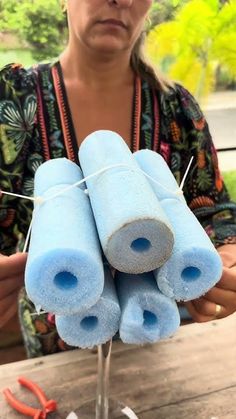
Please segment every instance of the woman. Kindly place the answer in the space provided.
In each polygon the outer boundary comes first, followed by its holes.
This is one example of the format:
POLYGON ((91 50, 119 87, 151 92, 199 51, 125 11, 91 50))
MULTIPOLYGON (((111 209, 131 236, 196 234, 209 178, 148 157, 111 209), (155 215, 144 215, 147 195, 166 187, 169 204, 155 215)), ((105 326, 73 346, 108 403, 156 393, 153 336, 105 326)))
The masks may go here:
MULTIPOLYGON (((51 64, 39 65, 28 71, 17 65, 6 66, 0 73, 0 189, 28 195, 32 194, 35 169, 45 160, 65 156, 77 162, 77 151, 83 139, 91 132, 100 129, 108 129, 118 132, 126 141, 132 151, 142 148, 150 148, 161 153, 179 182, 182 178, 191 156, 194 155, 194 162, 185 185, 185 196, 189 206, 195 213, 218 249, 224 264, 223 276, 218 284, 203 297, 186 304, 193 320, 200 322, 226 317, 236 311, 236 204, 230 202, 218 169, 217 159, 206 122, 196 102, 183 87, 166 82, 155 74, 154 70, 145 63, 140 52, 145 24, 153 0, 68 0, 67 7, 69 30, 69 43, 59 58, 51 64)), ((0 250, 5 256, 0 257, 0 327, 7 326, 17 312, 17 295, 22 285, 27 254, 15 253, 21 246, 28 229, 31 216, 31 205, 26 201, 4 196, 1 203, 1 217, 0 250)), ((20 315, 28 356, 35 356, 65 348, 65 344, 57 337, 52 315, 31 316, 30 312, 34 309, 22 291, 20 298, 20 315)))

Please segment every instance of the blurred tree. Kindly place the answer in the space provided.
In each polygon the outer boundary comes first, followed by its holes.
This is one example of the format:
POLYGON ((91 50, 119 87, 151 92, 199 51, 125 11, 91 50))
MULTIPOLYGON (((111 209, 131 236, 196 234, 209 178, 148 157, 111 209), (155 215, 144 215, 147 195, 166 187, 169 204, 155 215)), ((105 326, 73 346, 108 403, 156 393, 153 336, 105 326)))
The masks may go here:
POLYGON ((191 0, 183 3, 176 13, 172 20, 162 23, 151 30, 147 39, 147 48, 148 54, 152 61, 156 64, 173 79, 182 82, 195 96, 199 100, 213 90, 218 66, 225 67, 232 78, 236 78, 236 0, 223 1, 215 0, 191 0))
POLYGON ((37 60, 42 60, 49 59, 58 55, 66 41, 67 36, 67 27, 66 16, 63 14, 58 0, 25 0, 21 1, 15 0, 0 0, 0 30, 11 31, 17 33, 20 37, 26 41, 32 50, 33 57, 37 60))
POLYGON ((14 14, 15 13, 15 9, 17 5, 17 1, 15 0, 0 0, 0 30, 1 32, 5 31, 9 31, 10 29, 8 24, 8 20, 9 16, 14 14))
POLYGON ((188 1, 189 0, 154 0, 151 11, 150 16, 151 20, 151 24, 149 30, 156 26, 157 25, 163 22, 168 21, 174 18, 175 14, 182 5, 188 1))

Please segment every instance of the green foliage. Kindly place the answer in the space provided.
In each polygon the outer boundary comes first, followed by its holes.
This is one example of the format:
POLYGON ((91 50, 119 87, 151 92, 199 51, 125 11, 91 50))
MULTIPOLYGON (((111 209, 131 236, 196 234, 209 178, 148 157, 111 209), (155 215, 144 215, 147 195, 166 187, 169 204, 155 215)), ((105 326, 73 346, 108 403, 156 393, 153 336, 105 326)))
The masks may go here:
POLYGON ((9 19, 11 20, 14 15, 16 11, 17 1, 15 0, 1 0, 0 3, 0 27, 1 31, 12 29, 11 28, 9 24, 9 19))
POLYGON ((156 26, 149 34, 147 44, 148 54, 153 62, 159 65, 170 77, 183 83, 199 100, 213 90, 215 84, 217 68, 221 66, 226 69, 231 77, 236 79, 236 0, 231 0, 224 2, 217 0, 190 0, 186 2, 181 2, 173 18, 156 26))
POLYGON ((229 192, 231 199, 236 202, 236 171, 231 171, 227 172, 224 172, 223 175, 224 180, 229 192))
POLYGON ((66 18, 63 14, 58 0, 25 0, 21 1, 13 0, 1 0, 0 18, 1 26, 4 30, 13 31, 20 35, 29 45, 32 49, 32 54, 35 60, 42 60, 49 59, 58 55, 64 46, 67 35, 67 27, 66 18))

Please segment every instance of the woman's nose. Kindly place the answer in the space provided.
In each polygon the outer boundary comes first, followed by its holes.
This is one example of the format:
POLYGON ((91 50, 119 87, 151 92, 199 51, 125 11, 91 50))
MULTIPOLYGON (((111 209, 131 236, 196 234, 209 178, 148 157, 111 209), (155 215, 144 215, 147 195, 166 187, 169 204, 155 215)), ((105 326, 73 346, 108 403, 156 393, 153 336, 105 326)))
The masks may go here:
POLYGON ((118 8, 127 8, 131 6, 133 2, 133 0, 108 0, 109 4, 113 4, 114 5, 118 8))

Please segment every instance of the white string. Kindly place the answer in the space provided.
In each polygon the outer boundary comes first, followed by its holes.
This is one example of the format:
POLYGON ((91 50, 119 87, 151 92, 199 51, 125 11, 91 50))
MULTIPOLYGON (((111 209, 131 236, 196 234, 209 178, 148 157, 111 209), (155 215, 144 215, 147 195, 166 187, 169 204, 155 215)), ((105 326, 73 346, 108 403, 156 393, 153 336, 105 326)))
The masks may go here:
POLYGON ((12 196, 21 198, 26 199, 33 201, 37 201, 38 198, 37 197, 33 197, 17 194, 13 193, 0 190, 1 193, 3 194, 12 196))
POLYGON ((32 213, 32 216, 30 224, 28 230, 25 241, 23 251, 24 254, 27 250, 27 249, 29 242, 32 229, 34 218, 35 220, 35 216, 37 208, 39 208, 39 206, 35 207, 32 213))
MULTIPOLYGON (((110 169, 120 167, 125 167, 135 172, 144 174, 144 175, 155 183, 159 186, 171 193, 178 195, 178 194, 182 194, 182 190, 179 188, 175 191, 170 190, 162 184, 154 179, 141 169, 135 169, 132 167, 126 164, 117 164, 113 165, 110 165, 103 168, 92 174, 73 184, 65 188, 53 195, 45 199, 42 201, 46 202, 57 197, 74 188, 86 182, 90 179, 97 176, 102 173, 110 169)), ((85 190, 84 193, 88 194, 88 190, 85 190)))
POLYGON ((34 213, 33 211, 32 217, 29 228, 28 229, 27 235, 25 241, 23 251, 24 254, 27 250, 28 245, 30 238, 32 228, 34 215, 34 213))
MULTIPOLYGON (((145 176, 156 184, 170 193, 176 195, 182 195, 183 193, 182 189, 186 178, 193 159, 193 157, 192 157, 183 178, 181 185, 176 191, 172 191, 149 175, 144 171, 141 169, 135 169, 126 164, 121 164, 111 165, 101 169, 100 170, 73 184, 60 191, 54 195, 48 198, 44 199, 44 203, 45 202, 56 197, 73 188, 76 187, 90 179, 110 169, 118 167, 125 167, 135 172, 144 174, 145 176)), ((84 192, 88 194, 87 188, 84 192)))
MULTIPOLYGON (((80 185, 93 177, 94 177, 112 168, 114 168, 124 166, 130 168, 128 169, 133 169, 129 166, 124 164, 117 164, 113 165, 110 165, 103 168, 90 175, 71 185, 65 188, 53 195, 43 200, 46 202, 52 199, 63 194, 68 191, 80 185)), ((87 193, 86 191, 85 193, 87 193)))
POLYGON ((30 313, 30 316, 39 315, 37 316, 44 314, 48 314, 48 312, 46 311, 38 311, 40 312, 36 312, 30 313))
POLYGON ((180 189, 182 190, 187 176, 193 160, 194 158, 194 156, 192 156, 189 163, 187 168, 184 174, 182 181, 180 185, 180 189))
MULTIPOLYGON (((182 191, 187 175, 192 163, 194 157, 192 156, 185 173, 179 188, 175 191, 172 191, 152 177, 147 174, 146 172, 141 169, 135 169, 126 164, 120 164, 110 165, 103 168, 90 175, 71 185, 65 188, 53 195, 47 198, 43 198, 39 196, 37 197, 32 197, 13 193, 0 190, 3 195, 4 194, 24 199, 27 199, 39 204, 46 202, 57 197, 74 188, 79 186, 84 183, 88 180, 110 169, 120 167, 124 167, 128 168, 133 171, 144 174, 148 178, 159 186, 171 193, 177 195, 182 194, 182 191)), ((81 191, 88 195, 88 190, 86 189, 81 191)))
POLYGON ((183 193, 181 188, 180 187, 175 191, 173 191, 169 189, 160 183, 150 176, 145 172, 141 170, 142 173, 149 179, 155 183, 159 186, 160 186, 167 191, 172 194, 177 195, 182 195, 183 193))
MULTIPOLYGON (((175 191, 173 191, 169 189, 159 182, 157 181, 146 173, 146 172, 141 169, 135 169, 126 164, 125 164, 119 163, 121 164, 110 165, 103 168, 73 184, 65 188, 53 195, 47 198, 41 198, 42 202, 46 202, 57 197, 74 188, 79 186, 83 183, 88 182, 86 181, 110 169, 120 167, 125 167, 135 172, 144 174, 146 177, 155 183, 159 186, 166 190, 170 193, 178 195, 183 193, 182 191, 182 187, 180 187, 175 191)), ((181 186, 184 182, 187 175, 187 173, 185 173, 181 186)), ((192 157, 187 169, 187 171, 189 170, 193 157, 192 157)), ((87 189, 83 191, 85 194, 89 194, 87 189)), ((41 197, 36 198, 39 200, 40 198, 41 197)))

